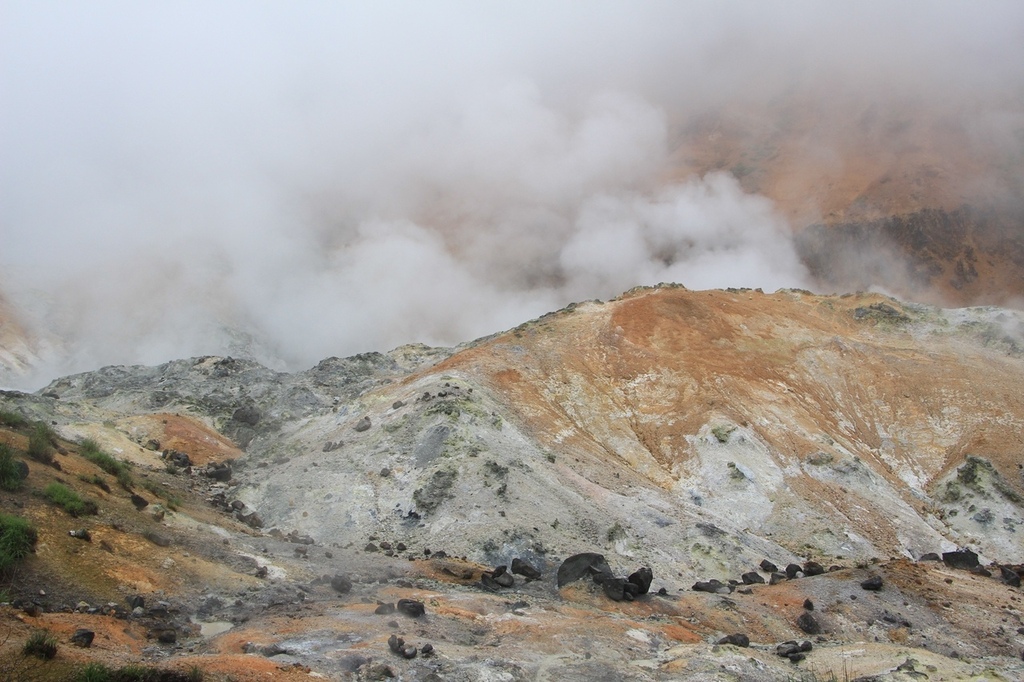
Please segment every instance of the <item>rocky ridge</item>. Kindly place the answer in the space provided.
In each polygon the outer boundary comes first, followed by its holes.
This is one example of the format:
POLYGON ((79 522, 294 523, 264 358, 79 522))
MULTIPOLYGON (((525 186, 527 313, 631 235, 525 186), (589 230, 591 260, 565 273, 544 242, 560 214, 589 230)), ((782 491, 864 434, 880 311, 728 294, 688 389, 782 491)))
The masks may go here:
MULTIPOLYGON (((1021 375, 1019 314, 993 308, 944 310, 866 294, 830 298, 800 291, 692 291, 669 285, 632 291, 613 301, 581 303, 455 350, 414 347, 325 361, 305 372, 285 375, 237 358, 195 358, 148 368, 108 368, 58 380, 37 394, 3 393, 2 409, 49 422, 72 444, 88 437, 197 504, 138 513, 114 490, 104 505, 125 504, 117 519, 91 520, 93 543, 70 546, 91 552, 104 533, 165 534, 171 567, 128 581, 123 564, 95 581, 93 599, 164 589, 186 620, 173 625, 190 647, 171 652, 210 664, 230 656, 369 680, 385 666, 404 679, 527 679, 787 679, 795 665, 893 680, 916 670, 953 676, 1020 668, 1019 566, 1024 560, 1020 437, 1024 400, 1016 389, 1021 375), (555 581, 565 559, 598 553, 608 568, 579 572, 583 580, 555 581), (426 605, 417 617, 386 614, 401 598, 426 605), (230 631, 207 637, 188 619, 229 624, 230 631), (625 584, 650 569, 650 594, 632 594, 625 584), (958 564, 959 550, 971 550, 977 565, 958 564), (780 657, 777 646, 791 639, 798 648, 780 657)), ((18 585, 27 600, 41 578, 30 575, 18 585)), ((60 576, 55 564, 39 575, 60 576)))

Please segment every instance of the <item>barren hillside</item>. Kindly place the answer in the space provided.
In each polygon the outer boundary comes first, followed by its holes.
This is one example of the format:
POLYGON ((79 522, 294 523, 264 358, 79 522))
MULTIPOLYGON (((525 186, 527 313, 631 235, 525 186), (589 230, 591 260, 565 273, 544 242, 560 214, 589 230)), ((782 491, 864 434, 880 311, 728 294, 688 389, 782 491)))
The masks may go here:
POLYGON ((1021 317, 1000 308, 940 309, 874 295, 820 296, 800 291, 694 291, 667 285, 628 292, 616 300, 583 302, 455 350, 413 346, 323 362, 301 374, 276 373, 250 361, 207 357, 148 367, 113 367, 57 380, 37 394, 4 393, 0 409, 26 422, 1 433, 31 472, 23 487, 2 497, 4 508, 37 524, 40 542, 9 581, 7 662, 32 630, 45 627, 65 638, 79 626, 94 629, 103 645, 81 650, 62 642, 62 660, 146 661, 252 680, 264 674, 376 680, 388 672, 402 679, 672 680, 909 679, 1014 679, 1021 674, 1022 475, 1021 317), (133 484, 98 487, 83 439, 132 465, 133 484), (71 519, 39 493, 57 478, 98 504, 98 515, 71 519), (59 471, 26 457, 30 423, 51 422, 60 436, 59 471), (651 568, 650 593, 627 596, 613 576, 639 575, 651 568), (424 604, 423 616, 391 612, 400 598, 424 604), (806 639, 810 650, 779 656, 778 645, 806 639), (91 531, 91 542, 67 536, 76 527, 91 531))

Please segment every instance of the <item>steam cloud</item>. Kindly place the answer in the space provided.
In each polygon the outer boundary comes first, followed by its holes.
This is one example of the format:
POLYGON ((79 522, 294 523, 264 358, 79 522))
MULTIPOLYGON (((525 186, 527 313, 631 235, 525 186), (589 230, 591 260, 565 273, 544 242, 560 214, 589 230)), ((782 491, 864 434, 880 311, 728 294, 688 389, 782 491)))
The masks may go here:
POLYGON ((951 96, 981 98, 1024 79, 1023 9, 1016 3, 817 3, 516 3, 505 10, 472 3, 289 4, 248 2, 46 4, 6 1, 0 23, 3 117, 0 123, 0 288, 35 335, 45 361, 42 375, 5 381, 38 384, 50 376, 115 363, 153 363, 196 354, 249 352, 273 365, 299 368, 330 355, 388 349, 405 342, 450 344, 503 329, 575 300, 610 297, 638 284, 678 281, 692 288, 808 286, 784 218, 767 198, 746 193, 728 172, 679 176, 674 139, 679 125, 712 108, 776 100, 794 88, 838 80, 848 92, 893 93, 935 102, 951 96))

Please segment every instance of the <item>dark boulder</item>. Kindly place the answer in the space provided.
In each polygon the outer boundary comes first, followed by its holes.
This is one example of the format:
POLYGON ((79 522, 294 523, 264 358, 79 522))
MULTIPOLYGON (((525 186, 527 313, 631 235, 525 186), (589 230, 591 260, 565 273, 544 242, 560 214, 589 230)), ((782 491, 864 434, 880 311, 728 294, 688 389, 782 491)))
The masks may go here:
POLYGON ((561 564, 557 572, 557 584, 559 588, 585 577, 589 577, 599 574, 611 576, 612 572, 603 555, 595 553, 581 553, 569 557, 561 564))
POLYGON ((940 561, 941 557, 937 553, 929 552, 919 557, 918 561, 940 561))
POLYGON ((636 595, 643 595, 648 593, 653 579, 653 571, 648 567, 642 567, 628 576, 628 582, 634 585, 638 588, 636 595))
POLYGON ((528 580, 536 580, 541 578, 541 574, 540 571, 530 564, 518 558, 514 558, 511 563, 511 572, 515 574, 521 575, 528 580))
POLYGON ((148 500, 137 494, 132 493, 130 497, 132 503, 137 510, 140 511, 146 508, 149 504, 148 500))
POLYGON ((978 555, 974 552, 967 549, 950 552, 943 552, 942 559, 945 564, 953 568, 965 570, 969 570, 979 566, 978 555))
POLYGON ((396 606, 397 610, 405 615, 416 618, 425 614, 425 607, 423 603, 415 600, 407 599, 399 599, 396 606))
POLYGON ((333 576, 330 580, 331 587, 338 593, 343 594, 350 592, 353 586, 353 584, 350 578, 344 574, 339 573, 333 576))
POLYGON ((812 561, 807 561, 802 569, 805 576, 809 577, 823 574, 825 573, 825 569, 820 563, 812 561))
POLYGON ((808 598, 803 601, 803 608, 808 611, 813 611, 815 607, 813 601, 808 598))
POLYGON ((353 427, 355 431, 359 432, 363 432, 369 430, 372 424, 371 420, 369 416, 365 416, 353 427))
POLYGON ((732 592, 733 588, 729 585, 715 579, 708 581, 698 581, 692 586, 692 590, 695 591, 705 592, 715 594, 728 594, 732 592))
POLYGON ((765 559, 760 562, 759 567, 764 571, 768 573, 773 573, 779 571, 779 568, 769 560, 765 559))
POLYGON ((764 584, 765 582, 764 578, 758 573, 754 571, 744 573, 741 577, 742 582, 746 585, 759 584, 764 584))
POLYGON ((785 573, 788 579, 792 580, 796 578, 802 571, 801 567, 797 564, 791 563, 786 566, 785 573))
POLYGON ((600 584, 606 596, 615 601, 633 601, 633 596, 632 592, 627 590, 627 585, 630 585, 625 578, 610 577, 603 575, 595 576, 595 583, 600 577, 600 584))
POLYGON ((224 463, 209 464, 202 473, 207 477, 220 482, 226 482, 231 480, 233 473, 230 464, 224 463))
POLYGON ((515 582, 514 577, 511 573, 509 573, 505 565, 502 565, 495 568, 490 574, 490 578, 497 586, 507 588, 513 586, 515 582))
POLYGON ((785 573, 776 571, 772 572, 769 578, 769 584, 774 585, 784 581, 788 579, 785 573))
POLYGON ((817 620, 810 613, 805 611, 798 618, 796 622, 797 626, 804 632, 808 634, 821 634, 822 630, 821 626, 817 620))
POLYGON ((740 647, 749 647, 750 643, 749 637, 745 634, 741 633, 736 633, 725 636, 716 642, 720 645, 725 644, 731 644, 740 647))
POLYGON ((1001 580, 1007 585, 1014 587, 1021 587, 1021 575, 1015 570, 1006 566, 1000 566, 1001 580))
POLYGON ((393 653, 400 654, 405 645, 404 639, 392 633, 388 640, 388 647, 393 653))
POLYGON ((70 642, 76 646, 84 648, 90 648, 96 634, 93 631, 81 628, 76 630, 70 639, 70 642))
POLYGON ((880 591, 883 586, 883 579, 879 576, 873 576, 865 580, 860 583, 861 588, 868 591, 880 591))

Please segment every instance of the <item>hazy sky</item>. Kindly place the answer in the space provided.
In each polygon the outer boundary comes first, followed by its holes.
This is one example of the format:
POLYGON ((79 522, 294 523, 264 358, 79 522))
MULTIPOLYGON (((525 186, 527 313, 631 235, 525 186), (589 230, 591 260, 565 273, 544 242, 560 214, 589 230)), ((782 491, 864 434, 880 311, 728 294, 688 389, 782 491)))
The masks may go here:
POLYGON ((851 91, 935 101, 1020 95, 1024 82, 1024 2, 549 2, 76 2, 0 1, 0 289, 19 309, 27 327, 62 344, 43 348, 51 373, 228 351, 251 338, 262 358, 292 367, 308 366, 325 356, 391 348, 413 340, 446 345, 497 331, 576 300, 611 297, 637 284, 677 281, 693 288, 806 286, 783 220, 768 199, 745 194, 732 177, 719 174, 666 183, 672 125, 695 113, 733 101, 768 102, 822 82, 851 91))

